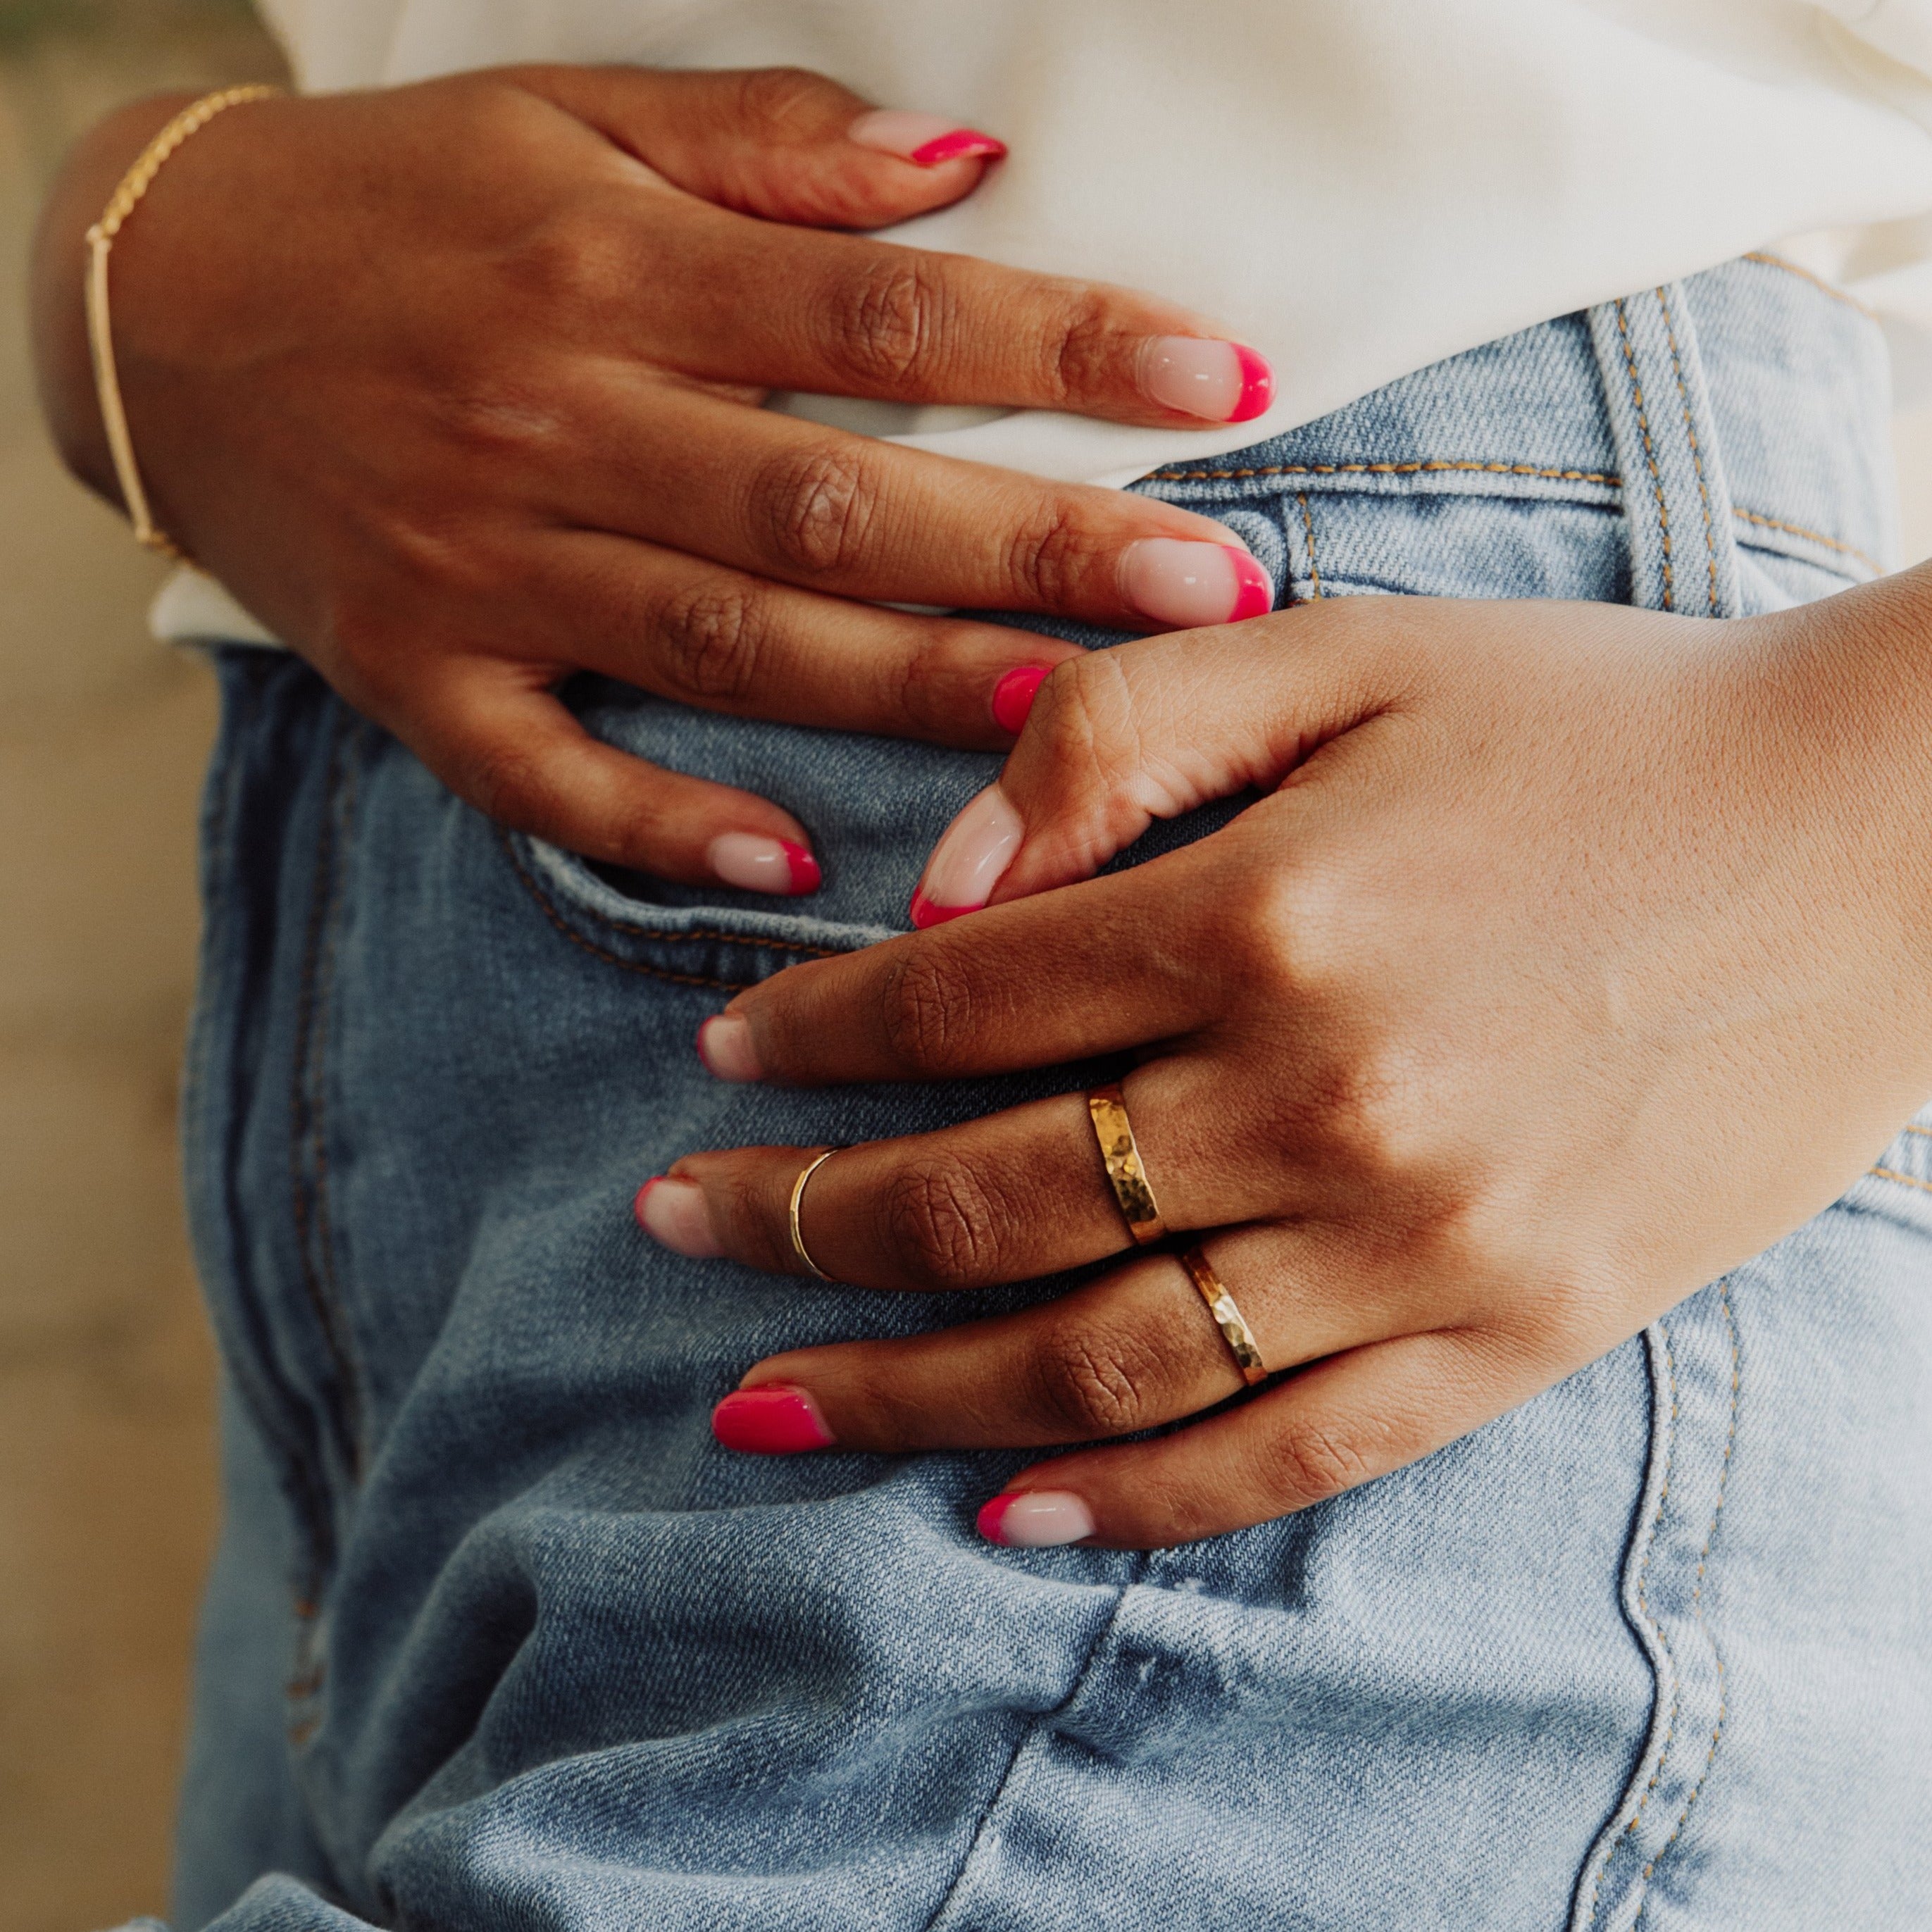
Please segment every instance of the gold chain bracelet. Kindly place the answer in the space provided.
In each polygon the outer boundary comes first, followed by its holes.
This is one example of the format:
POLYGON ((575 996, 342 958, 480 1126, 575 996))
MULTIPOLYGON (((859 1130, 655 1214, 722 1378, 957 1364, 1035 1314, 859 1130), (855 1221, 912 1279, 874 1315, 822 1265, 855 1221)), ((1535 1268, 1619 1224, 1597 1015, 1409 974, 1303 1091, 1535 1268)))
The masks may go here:
POLYGON ((98 403, 121 491, 137 541, 146 548, 178 560, 186 560, 185 554, 152 520, 134 453, 119 386, 112 336, 108 269, 112 242, 165 162, 188 139, 228 107, 279 94, 280 89, 264 83, 231 87, 203 96, 181 111, 154 137, 124 176, 99 220, 86 233, 89 260, 86 288, 87 322, 98 403))

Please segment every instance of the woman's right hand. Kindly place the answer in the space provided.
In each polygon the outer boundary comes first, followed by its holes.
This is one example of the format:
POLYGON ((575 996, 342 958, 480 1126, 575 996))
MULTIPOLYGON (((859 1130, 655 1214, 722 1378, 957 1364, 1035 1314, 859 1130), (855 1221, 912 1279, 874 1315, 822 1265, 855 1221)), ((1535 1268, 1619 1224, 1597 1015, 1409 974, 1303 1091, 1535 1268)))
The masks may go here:
MULTIPOLYGON (((1220 621, 1266 608, 1266 579, 1223 527, 1165 504, 936 458, 761 409, 778 388, 908 401, 1045 407, 1176 428, 1253 416, 1267 404, 1266 366, 1187 313, 1132 292, 1045 278, 852 235, 950 203, 976 186, 992 142, 953 141, 954 159, 910 155, 933 132, 806 74, 533 68, 495 70, 383 92, 266 101, 221 114, 168 161, 115 244, 112 314, 122 388, 156 520, 358 707, 395 733, 455 790, 496 818, 598 858, 680 880, 796 892, 817 883, 802 827, 768 800, 641 764, 584 734, 554 690, 581 669, 726 712, 1002 749, 1024 710, 994 700, 1010 674, 1077 654, 1076 647, 1003 627, 904 614, 860 599, 1040 611, 1143 631, 1220 621)), ((146 102, 103 124, 69 165, 44 220, 37 268, 37 333, 49 410, 70 462, 106 494, 115 490, 86 362, 80 238, 133 157, 179 103, 146 102)))

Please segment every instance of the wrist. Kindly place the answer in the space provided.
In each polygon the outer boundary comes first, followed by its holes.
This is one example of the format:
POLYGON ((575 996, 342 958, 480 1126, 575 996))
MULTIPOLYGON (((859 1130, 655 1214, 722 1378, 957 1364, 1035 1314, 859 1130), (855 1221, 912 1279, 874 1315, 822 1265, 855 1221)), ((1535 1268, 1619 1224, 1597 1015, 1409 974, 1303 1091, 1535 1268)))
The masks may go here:
POLYGON ((50 194, 34 238, 31 276, 31 320, 34 362, 43 412, 59 454, 77 478, 111 502, 120 502, 120 492, 99 402, 90 352, 86 316, 87 230, 99 219, 119 182, 151 140, 194 96, 178 94, 154 96, 131 104, 97 125, 74 149, 50 194))

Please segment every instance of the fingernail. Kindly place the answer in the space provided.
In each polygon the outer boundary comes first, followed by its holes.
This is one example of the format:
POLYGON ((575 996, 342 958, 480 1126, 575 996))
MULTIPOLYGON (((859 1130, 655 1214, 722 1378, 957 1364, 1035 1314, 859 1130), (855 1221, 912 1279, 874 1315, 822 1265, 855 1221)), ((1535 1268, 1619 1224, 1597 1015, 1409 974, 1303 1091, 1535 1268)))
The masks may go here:
POLYGON ((716 1439, 729 1450, 757 1454, 786 1455, 830 1447, 836 1442, 809 1393, 794 1387, 776 1384, 733 1392, 718 1403, 712 1414, 712 1427, 716 1439))
POLYGON ((1014 668, 1003 676, 996 685, 992 701, 992 712, 994 723, 1003 731, 1017 735, 1024 727, 1040 686, 1051 670, 1052 666, 1029 665, 1014 668))
POLYGON ((959 812, 934 848, 910 902, 913 926, 921 930, 983 907, 1019 847, 1024 829, 1019 815, 997 784, 986 789, 959 812))
POLYGON ((1273 585, 1262 565, 1245 550, 1212 542, 1150 538, 1130 543, 1121 554, 1119 581, 1126 600, 1148 617, 1174 628, 1187 628, 1246 620, 1266 613, 1273 607, 1273 585))
POLYGON ((698 1052, 704 1066, 716 1078, 731 1082, 755 1082, 764 1077, 754 1046, 748 1021, 738 1015, 726 1014, 712 1016, 700 1024, 697 1039, 698 1052))
POLYGON ((661 1244, 689 1258, 716 1258, 724 1252, 713 1232, 701 1189, 694 1183, 656 1177, 645 1181, 633 1202, 635 1216, 642 1229, 661 1244))
POLYGON ((1052 1547, 1072 1543, 1093 1534, 1096 1526, 1091 1513, 1082 1498, 1068 1492, 1044 1491, 1004 1493, 986 1503, 978 1513, 976 1527, 986 1540, 1005 1546, 1022 1548, 1052 1547))
POLYGON ((819 862, 808 848, 796 842, 741 832, 721 834, 706 848, 706 861, 721 882, 745 890, 766 893, 794 896, 816 891, 822 881, 819 862))
POLYGON ((1213 422, 1245 422, 1264 414, 1274 401, 1276 381, 1271 367, 1258 352, 1240 344, 1198 338, 1164 337, 1148 339, 1142 352, 1140 379, 1144 392, 1163 406, 1213 422))
POLYGON ((848 129, 848 139, 868 148, 893 154, 922 167, 934 167, 949 160, 974 157, 999 158, 1007 153, 1006 145, 996 138, 938 115, 914 111, 885 110, 862 116, 848 129))

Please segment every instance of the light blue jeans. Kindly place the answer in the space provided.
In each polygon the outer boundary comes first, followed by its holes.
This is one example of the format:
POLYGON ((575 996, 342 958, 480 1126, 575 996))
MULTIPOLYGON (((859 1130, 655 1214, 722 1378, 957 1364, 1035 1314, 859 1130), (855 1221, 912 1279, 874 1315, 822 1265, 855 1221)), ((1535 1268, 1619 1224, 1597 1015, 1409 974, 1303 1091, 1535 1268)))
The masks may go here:
MULTIPOLYGON (((234 650, 206 816, 207 935, 186 1112, 195 1237, 226 1362, 226 1528, 208 1598, 180 1844, 178 1923, 242 1932, 1157 1932, 1416 1928, 1884 1932, 1932 1922, 1932 1121, 1907 1128, 1837 1206, 1566 1383, 1420 1464, 1289 1520, 1155 1555, 988 1547, 971 1521, 1021 1455, 734 1456, 712 1441, 709 1408, 767 1352, 957 1319, 958 1303, 848 1291, 676 1258, 632 1225, 632 1190, 686 1150, 756 1142, 837 1142, 935 1125, 1080 1078, 802 1093, 714 1083, 692 1051, 696 1028, 737 986, 896 930, 926 850, 994 760, 701 715, 609 683, 581 688, 584 715, 613 742, 778 798, 812 829, 826 881, 807 911, 610 874, 490 826, 290 657, 234 650)), ((1625 600, 1712 617, 1787 606, 1877 574, 1893 556, 1884 354, 1868 321, 1788 268, 1755 259, 1542 326, 1420 373, 1276 442, 1142 484, 1238 527, 1290 600, 1378 592, 1625 600)))

